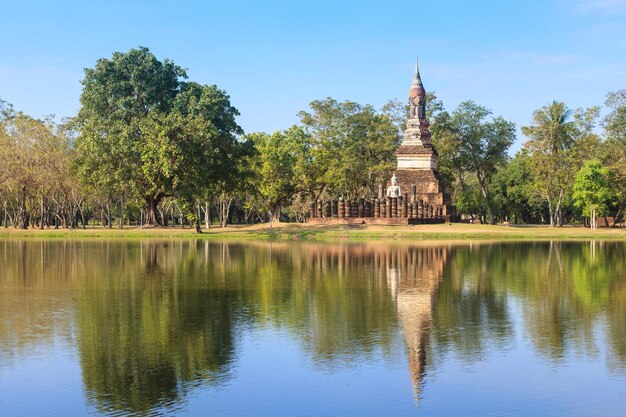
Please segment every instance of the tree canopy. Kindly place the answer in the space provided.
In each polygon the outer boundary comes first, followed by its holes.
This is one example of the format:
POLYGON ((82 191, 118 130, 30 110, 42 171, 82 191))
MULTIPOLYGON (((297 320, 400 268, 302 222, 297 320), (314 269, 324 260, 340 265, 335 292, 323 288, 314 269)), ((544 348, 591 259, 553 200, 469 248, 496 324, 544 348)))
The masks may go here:
MULTIPOLYGON (((245 135, 237 122, 238 112, 227 93, 214 85, 203 85, 188 79, 185 70, 169 60, 159 60, 146 48, 141 47, 98 60, 94 66, 85 70, 80 111, 72 120, 57 122, 52 116, 34 120, 0 98, 0 224, 6 227, 86 227, 89 223, 112 227, 113 223, 143 225, 199 225, 202 216, 207 229, 216 217, 223 228, 229 223, 286 219, 305 222, 312 202, 342 197, 352 200, 374 197, 396 169, 396 150, 402 140, 408 115, 408 104, 394 98, 378 110, 371 105, 329 98, 311 101, 308 108, 298 113, 299 123, 272 133, 258 132, 245 135)), ((595 214, 605 213, 615 224, 622 221, 626 197, 626 89, 608 93, 604 105, 571 110, 565 103, 554 101, 534 111, 531 125, 520 128, 528 140, 513 158, 507 154, 515 138, 515 125, 469 99, 449 112, 433 92, 426 93, 426 111, 438 160, 438 179, 460 215, 470 220, 561 224, 580 221, 591 216, 592 187, 601 178, 610 191, 601 202, 594 202, 595 214)))
POLYGON ((356 198, 366 191, 369 196, 375 194, 378 186, 387 180, 395 167, 395 150, 400 142, 398 131, 388 116, 377 112, 372 106, 346 101, 341 103, 331 98, 310 102, 311 112, 301 111, 299 115, 310 142, 308 146, 311 176, 309 186, 312 193, 326 191, 332 195, 356 198))
POLYGON ((596 216, 602 216, 607 214, 611 200, 613 199, 613 191, 610 185, 610 169, 602 166, 599 160, 595 159, 587 162, 576 174, 573 192, 574 204, 582 209, 582 214, 590 218, 592 228, 597 228, 596 216))
POLYGON ((576 133, 576 127, 572 117, 572 112, 564 103, 554 101, 533 113, 533 125, 522 127, 522 132, 531 139, 523 145, 532 155, 531 169, 533 173, 534 184, 537 190, 548 201, 550 224, 554 226, 562 224, 562 205, 566 190, 571 181, 572 175, 570 152, 575 142, 576 133))
POLYGON ((445 169, 452 171, 456 169, 462 172, 470 172, 475 175, 483 202, 488 212, 489 222, 493 224, 495 220, 490 185, 491 178, 499 166, 505 163, 508 159, 507 151, 515 139, 515 125, 500 117, 493 117, 490 110, 471 101, 464 101, 451 114, 443 113, 437 118, 437 127, 434 131, 440 142, 448 146, 441 150, 449 155, 445 169))
POLYGON ((163 221, 157 216, 157 207, 165 197, 175 196, 190 205, 203 188, 224 178, 233 167, 234 157, 239 153, 237 136, 243 132, 235 121, 238 111, 231 105, 227 94, 215 86, 205 86, 192 82, 185 82, 187 72, 169 60, 160 61, 146 48, 137 48, 125 53, 115 52, 111 59, 100 59, 94 68, 86 69, 80 101, 82 106, 75 120, 75 126, 79 133, 75 143, 77 153, 76 168, 82 180, 89 186, 102 190, 109 200, 131 195, 144 201, 146 206, 146 224, 159 224, 163 221))

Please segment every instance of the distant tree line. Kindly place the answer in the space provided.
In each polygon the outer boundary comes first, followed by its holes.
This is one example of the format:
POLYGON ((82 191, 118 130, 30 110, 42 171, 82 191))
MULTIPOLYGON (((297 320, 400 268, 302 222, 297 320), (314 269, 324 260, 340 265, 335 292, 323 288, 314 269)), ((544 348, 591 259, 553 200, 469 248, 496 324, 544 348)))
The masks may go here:
MULTIPOLYGON (((0 222, 4 227, 33 228, 142 225, 149 226, 192 226, 196 228, 277 220, 305 221, 311 200, 344 197, 352 199, 375 195, 395 169, 395 151, 402 139, 408 108, 399 100, 391 100, 381 109, 348 101, 339 102, 331 98, 311 102, 309 110, 299 112, 300 123, 282 131, 245 134, 235 120, 239 113, 224 90, 188 80, 185 70, 168 60, 160 61, 145 47, 99 60, 94 67, 85 70, 80 112, 73 118, 57 122, 51 117, 38 121, 0 100, 0 222)), ((521 128, 528 140, 512 159, 507 153, 515 138, 515 125, 470 100, 448 113, 434 94, 429 94, 428 111, 442 179, 462 216, 496 222, 563 224, 588 218, 592 225, 603 215, 622 219, 626 192, 626 89, 607 95, 607 115, 600 121, 600 107, 572 111, 563 103, 553 102, 533 113, 533 125, 521 128)))
POLYGON ((552 102, 533 113, 532 125, 520 128, 527 140, 513 158, 509 158, 506 153, 514 138, 513 126, 499 118, 489 119, 489 111, 471 102, 463 103, 449 115, 445 110, 435 115, 433 125, 433 138, 440 155, 439 169, 453 195, 459 213, 471 217, 478 217, 491 223, 498 221, 516 223, 538 223, 560 226, 566 223, 590 219, 593 227, 598 216, 611 216, 618 220, 623 218, 624 204, 626 200, 626 89, 608 94, 606 102, 607 115, 600 121, 600 107, 571 110, 562 102, 552 102), (602 127, 602 134, 598 133, 598 127, 602 127))

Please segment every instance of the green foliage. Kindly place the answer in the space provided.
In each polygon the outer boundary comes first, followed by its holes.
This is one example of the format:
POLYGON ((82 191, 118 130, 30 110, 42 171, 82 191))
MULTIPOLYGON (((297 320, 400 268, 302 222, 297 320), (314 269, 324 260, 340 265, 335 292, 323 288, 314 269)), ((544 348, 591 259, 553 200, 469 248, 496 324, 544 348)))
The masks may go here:
POLYGON ((269 213, 271 221, 279 219, 281 207, 288 204, 298 187, 294 173, 296 165, 306 146, 306 135, 302 128, 295 126, 284 132, 278 131, 271 135, 264 133, 253 133, 246 137, 254 144, 257 154, 253 157, 251 166, 255 176, 254 189, 264 209, 269 213))
POLYGON ((183 82, 186 72, 169 60, 160 62, 144 47, 124 53, 114 53, 111 59, 100 59, 94 68, 86 70, 81 97, 81 109, 74 122, 79 134, 75 143, 77 151, 76 167, 79 177, 90 187, 102 190, 109 199, 119 199, 131 193, 135 198, 145 200, 147 207, 147 222, 152 224, 160 222, 156 212, 159 203, 167 196, 176 196, 187 206, 192 205, 195 197, 201 194, 203 189, 219 181, 226 181, 230 172, 234 170, 235 158, 241 153, 236 137, 242 130, 234 121, 239 112, 230 105, 228 96, 216 87, 183 82))
POLYGON ((0 98, 0 123, 2 123, 6 120, 10 118, 14 115, 14 111, 12 105, 8 103, 0 98))
MULTIPOLYGON (((398 99, 388 101, 379 112, 371 106, 329 98, 310 102, 310 109, 299 113, 301 124, 272 135, 258 133, 245 138, 235 119, 239 114, 224 90, 186 80, 186 71, 169 60, 160 61, 145 47, 99 59, 94 67, 85 70, 80 112, 69 124, 35 120, 14 110, 10 104, 0 99, 0 223, 18 227, 58 225, 72 227, 99 216, 103 225, 124 224, 126 217, 152 224, 187 219, 198 227, 203 212, 207 227, 216 211, 223 227, 228 223, 231 204, 235 207, 233 217, 247 220, 269 212, 275 220, 285 208, 291 217, 304 222, 311 199, 345 197, 353 199, 375 195, 396 167, 395 152, 403 137, 409 107, 398 99)), ((529 138, 522 151, 509 162, 507 151, 514 139, 514 125, 472 101, 465 101, 449 114, 434 93, 427 94, 427 115, 431 122, 433 146, 437 149, 440 180, 462 214, 519 222, 542 222, 548 217, 552 226, 579 219, 583 205, 574 203, 574 175, 587 161, 597 158, 610 172, 611 200, 606 202, 607 212, 622 220, 626 201, 626 89, 608 93, 605 105, 608 113, 602 121, 603 137, 596 131, 601 108, 597 106, 571 111, 564 103, 553 102, 533 112, 533 123, 521 130, 529 138)))
POLYGON ((26 228, 38 222, 40 228, 58 221, 64 226, 75 227, 77 214, 83 204, 83 196, 79 187, 71 176, 70 167, 72 155, 68 133, 64 126, 56 124, 51 118, 44 121, 34 119, 21 113, 13 113, 0 123, 0 198, 0 203, 4 211, 5 228, 9 222, 15 227, 26 228))
POLYGON ((331 195, 355 198, 364 195, 374 195, 379 184, 384 183, 395 167, 395 150, 400 142, 397 129, 387 115, 376 113, 372 106, 364 106, 348 101, 340 103, 333 99, 329 99, 310 102, 311 112, 300 111, 299 116, 308 136, 307 153, 307 163, 312 169, 308 170, 312 175, 305 174, 310 192, 315 197, 325 189, 331 195))
POLYGON ((499 166, 508 160, 507 151, 515 139, 515 125, 505 120, 501 117, 491 117, 491 111, 471 101, 464 101, 450 114, 442 113, 436 118, 438 127, 434 130, 437 143, 442 145, 443 169, 449 181, 456 171, 462 180, 463 172, 469 172, 476 176, 483 202, 487 209, 490 224, 495 222, 493 203, 491 196, 490 183, 491 178, 499 166))
POLYGON ((575 171, 573 161, 571 157, 571 152, 579 132, 575 123, 571 119, 572 111, 568 109, 564 103, 554 101, 533 113, 533 126, 522 127, 522 132, 530 138, 524 145, 530 156, 534 184, 537 191, 548 203, 551 226, 562 225, 562 203, 566 192, 571 185, 571 181, 575 171))
POLYGON ((608 139, 619 141, 626 145, 626 90, 620 90, 608 93, 605 104, 610 110, 603 122, 607 135, 608 139))
POLYGON ((616 217, 623 217, 624 209, 626 202, 626 90, 620 90, 616 92, 608 93, 605 105, 611 110, 603 122, 606 135, 606 139, 603 144, 603 162, 610 168, 614 175, 612 181, 613 187, 615 191, 616 217))
POLYGON ((500 167, 494 176, 493 183, 495 196, 494 198, 499 200, 501 204, 501 215, 503 218, 508 217, 511 222, 516 223, 521 223, 538 222, 541 218, 544 207, 543 200, 538 197, 534 191, 531 175, 530 160, 528 153, 524 149, 515 155, 508 163, 500 167))
POLYGON ((573 197, 575 205, 581 208, 584 216, 595 218, 596 215, 602 216, 607 214, 610 203, 614 197, 610 184, 610 177, 611 173, 609 169, 603 166, 599 160, 590 160, 576 173, 575 178, 573 197))
POLYGON ((481 196, 479 187, 476 180, 471 180, 466 183, 464 188, 457 193, 455 203, 459 214, 469 216, 473 218, 476 216, 481 217, 486 211, 486 205, 484 204, 484 200, 481 196))

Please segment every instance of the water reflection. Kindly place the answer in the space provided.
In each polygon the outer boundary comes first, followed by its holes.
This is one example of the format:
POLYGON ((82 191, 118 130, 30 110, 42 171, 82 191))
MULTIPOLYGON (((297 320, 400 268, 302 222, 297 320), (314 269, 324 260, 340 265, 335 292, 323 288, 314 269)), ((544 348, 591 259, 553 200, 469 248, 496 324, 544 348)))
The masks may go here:
POLYGON ((237 243, 174 240, 133 242, 81 241, 62 242, 0 241, 0 367, 11 368, 13 361, 45 350, 60 340, 77 349, 86 399, 101 413, 151 413, 181 408, 195 387, 221 388, 237 377, 239 345, 255 329, 267 329, 296 339, 313 363, 329 372, 382 358, 395 363, 394 347, 403 342, 416 401, 428 393, 424 377, 435 372, 452 355, 469 364, 484 361, 492 352, 512 349, 518 332, 534 346, 534 353, 557 365, 566 363, 569 353, 593 358, 606 351, 606 368, 616 374, 626 374, 626 244, 619 242, 566 243, 560 242, 453 245, 426 243, 390 244, 237 243))
POLYGON ((426 353, 431 329, 434 297, 442 277, 448 255, 449 247, 437 247, 416 249, 411 247, 397 248, 388 248, 383 253, 388 285, 396 302, 397 316, 403 333, 406 346, 410 373, 414 389, 415 400, 419 402, 420 385, 426 369, 427 357, 426 353))

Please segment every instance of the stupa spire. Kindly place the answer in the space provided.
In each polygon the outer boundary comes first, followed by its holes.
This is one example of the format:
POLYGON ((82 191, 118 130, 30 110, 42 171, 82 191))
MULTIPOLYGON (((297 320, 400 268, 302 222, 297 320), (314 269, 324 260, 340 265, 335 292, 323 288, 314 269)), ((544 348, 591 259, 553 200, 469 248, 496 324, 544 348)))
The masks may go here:
POLYGON ((419 69, 419 62, 417 57, 416 59, 415 68, 413 82, 412 84, 415 85, 422 85, 419 69))
POLYGON ((416 58, 414 77, 413 78, 410 90, 410 97, 414 97, 420 95, 425 95, 425 90, 423 86, 420 74, 418 58, 416 58))

